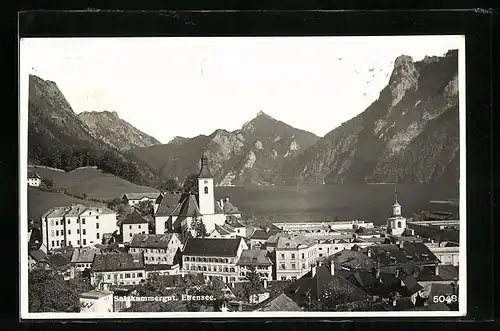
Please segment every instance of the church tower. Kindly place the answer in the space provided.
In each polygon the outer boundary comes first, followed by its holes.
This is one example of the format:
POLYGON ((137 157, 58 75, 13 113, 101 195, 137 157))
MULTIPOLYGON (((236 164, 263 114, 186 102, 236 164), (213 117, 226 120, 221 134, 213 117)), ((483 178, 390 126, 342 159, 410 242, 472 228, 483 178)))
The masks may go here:
POLYGON ((213 215, 215 211, 214 190, 213 177, 209 171, 208 162, 208 158, 203 154, 201 158, 201 166, 200 171, 198 175, 198 186, 199 204, 199 208, 202 215, 213 215))
POLYGON ((392 207, 392 214, 390 218, 388 218, 387 224, 388 232, 393 235, 400 236, 405 232, 406 228, 406 218, 402 217, 401 206, 398 201, 397 196, 397 192, 395 188, 394 198, 395 196, 395 201, 392 207))
POLYGON ((395 198, 395 202, 392 207, 392 217, 402 216, 401 215, 401 206, 398 202, 397 196, 397 192, 396 188, 394 194, 395 198))

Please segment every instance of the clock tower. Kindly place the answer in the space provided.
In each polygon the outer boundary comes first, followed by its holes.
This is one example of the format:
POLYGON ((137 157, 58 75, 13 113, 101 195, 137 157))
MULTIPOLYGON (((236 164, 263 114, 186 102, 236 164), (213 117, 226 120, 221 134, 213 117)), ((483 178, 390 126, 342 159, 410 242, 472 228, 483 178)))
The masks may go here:
POLYGON ((213 177, 210 172, 208 166, 208 158, 203 154, 201 158, 201 166, 200 171, 198 175, 198 186, 199 204, 199 208, 202 215, 213 215, 215 212, 214 189, 213 181, 213 177))

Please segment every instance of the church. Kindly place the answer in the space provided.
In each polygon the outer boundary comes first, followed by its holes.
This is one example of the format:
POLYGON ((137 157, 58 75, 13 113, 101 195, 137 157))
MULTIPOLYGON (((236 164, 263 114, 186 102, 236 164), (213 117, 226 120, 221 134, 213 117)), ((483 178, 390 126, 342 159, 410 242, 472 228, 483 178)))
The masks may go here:
POLYGON ((387 232, 392 235, 397 236, 402 236, 406 229, 406 218, 402 216, 401 207, 398 201, 397 196, 397 191, 395 191, 395 202, 392 207, 392 215, 388 218, 387 225, 387 232))
POLYGON ((203 155, 201 158, 201 166, 198 175, 198 192, 195 194, 191 193, 169 192, 164 193, 159 196, 155 204, 155 234, 161 234, 167 232, 176 232, 183 233, 188 230, 196 237, 196 232, 192 225, 202 221, 208 234, 214 231, 216 225, 220 226, 224 225, 228 216, 241 217, 240 211, 232 205, 228 198, 217 200, 215 199, 214 184, 214 179, 209 169, 207 156, 203 155))

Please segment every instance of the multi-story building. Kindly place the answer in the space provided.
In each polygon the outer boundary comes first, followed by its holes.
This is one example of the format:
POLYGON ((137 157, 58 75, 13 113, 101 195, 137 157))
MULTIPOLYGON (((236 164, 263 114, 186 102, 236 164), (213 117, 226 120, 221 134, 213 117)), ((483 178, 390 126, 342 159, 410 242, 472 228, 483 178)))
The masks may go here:
POLYGON ((126 217, 123 221, 121 225, 122 231, 121 229, 123 243, 129 243, 132 239, 134 235, 139 234, 149 234, 148 221, 141 215, 139 211, 135 210, 126 217))
POLYGON ((138 285, 142 280, 146 279, 146 275, 143 254, 117 253, 110 253, 108 254, 101 254, 95 255, 91 270, 91 285, 98 286, 103 289, 109 288, 112 285, 138 285))
POLYGON ((188 239, 183 250, 183 272, 203 273, 206 280, 210 280, 215 277, 219 277, 226 283, 237 281, 238 276, 236 269, 236 264, 240 257, 243 250, 248 249, 248 247, 242 238, 228 239, 199 238, 188 239))
POLYGON ((446 265, 458 266, 460 258, 460 248, 457 243, 447 242, 440 242, 442 243, 432 241, 425 243, 428 248, 441 262, 441 264, 446 265))
POLYGON ((245 280, 246 275, 249 271, 253 270, 258 273, 261 279, 271 281, 272 279, 272 268, 273 264, 267 255, 269 251, 265 250, 243 250, 241 255, 239 259, 236 264, 236 271, 238 274, 238 280, 245 280))
POLYGON ((328 233, 333 231, 348 230, 354 230, 358 228, 363 228, 367 229, 375 227, 374 226, 373 222, 370 222, 362 220, 347 220, 345 221, 336 221, 314 222, 297 222, 289 223, 285 222, 279 223, 273 223, 273 227, 278 229, 285 233, 290 234, 299 234, 304 235, 311 234, 318 235, 316 234, 328 233))
POLYGON ((35 187, 39 187, 41 183, 41 177, 35 172, 28 171, 28 185, 31 186, 35 187))
POLYGON ((81 293, 80 296, 81 309, 80 312, 85 313, 108 313, 114 311, 114 307, 113 292, 104 290, 92 290, 92 291, 81 293))
POLYGON ((130 253, 144 253, 144 260, 145 264, 160 264, 171 265, 178 264, 180 258, 182 243, 177 233, 166 233, 164 234, 134 234, 130 243, 130 253))
POLYGON ((117 218, 117 213, 105 207, 87 206, 76 204, 69 206, 52 208, 42 215, 42 232, 43 244, 50 250, 67 246, 80 247, 85 247, 101 243, 104 233, 108 234, 112 233, 118 229, 116 224, 117 218))
POLYGON ((310 271, 310 266, 316 263, 318 256, 318 248, 317 241, 303 236, 289 237, 281 236, 278 239, 275 251, 276 253, 276 272, 277 280, 295 280, 301 277, 310 271))
POLYGON ((94 260, 95 254, 101 254, 101 251, 96 248, 87 247, 83 248, 76 248, 73 252, 71 259, 71 266, 70 264, 71 272, 71 278, 74 278, 77 273, 82 272, 86 269, 90 269, 94 260))
POLYGON ((160 194, 161 193, 151 192, 145 192, 143 193, 125 193, 122 198, 123 201, 130 206, 138 205, 141 202, 148 201, 154 204, 159 196, 160 194))

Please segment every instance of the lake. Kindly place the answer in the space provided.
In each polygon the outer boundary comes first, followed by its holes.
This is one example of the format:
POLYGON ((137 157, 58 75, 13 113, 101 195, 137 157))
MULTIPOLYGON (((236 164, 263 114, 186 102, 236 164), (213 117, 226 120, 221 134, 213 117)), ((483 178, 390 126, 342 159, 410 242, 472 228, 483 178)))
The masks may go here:
POLYGON ((391 213, 391 208, 394 201, 394 189, 397 188, 398 200, 402 207, 403 216, 411 217, 413 213, 425 210, 451 212, 458 218, 458 207, 451 204, 438 202, 450 199, 458 200, 459 196, 459 188, 440 185, 404 185, 382 184, 338 185, 274 186, 224 187, 215 187, 215 196, 219 199, 226 196, 230 197, 230 201, 245 215, 258 217, 259 223, 266 223, 288 221, 292 222, 303 221, 316 221, 342 219, 362 219, 379 224, 384 224, 391 213))

